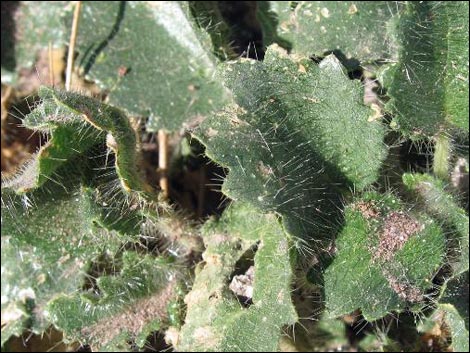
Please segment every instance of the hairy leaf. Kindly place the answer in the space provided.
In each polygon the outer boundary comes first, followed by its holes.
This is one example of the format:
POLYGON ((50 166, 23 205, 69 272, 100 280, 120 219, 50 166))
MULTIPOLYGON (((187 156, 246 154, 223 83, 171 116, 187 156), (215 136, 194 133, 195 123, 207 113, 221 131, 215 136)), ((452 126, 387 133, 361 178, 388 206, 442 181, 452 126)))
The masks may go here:
POLYGON ((274 215, 259 215, 252 206, 238 204, 230 207, 218 222, 210 222, 204 226, 203 233, 206 250, 203 256, 205 262, 204 266, 197 275, 191 291, 186 297, 187 311, 185 323, 181 329, 176 349, 182 351, 276 351, 282 326, 294 323, 297 318, 290 296, 290 286, 292 274, 289 246, 287 237, 274 215), (248 308, 243 308, 227 284, 231 275, 236 269, 237 260, 246 252, 258 243, 258 247, 254 260, 253 304, 248 308))
POLYGON ((422 331, 427 331, 437 324, 441 326, 447 338, 450 338, 450 349, 455 352, 464 352, 468 351, 469 345, 469 277, 467 272, 446 282, 442 289, 441 297, 432 315, 425 320, 422 326, 422 331))
MULTIPOLYGON (((2 321, 5 317, 7 325, 17 325, 13 318, 8 318, 21 312, 21 316, 17 318, 23 321, 22 329, 29 325, 36 334, 47 328, 49 322, 45 316, 45 305, 59 293, 73 293, 81 286, 90 262, 106 249, 111 252, 116 251, 124 238, 94 227, 91 219, 95 218, 92 208, 92 200, 85 194, 76 189, 67 191, 54 185, 46 185, 44 189, 21 197, 9 195, 2 191, 2 321)), ((2 329, 2 342, 9 337, 2 329)), ((22 331, 15 331, 17 336, 22 331)))
POLYGON ((109 103, 125 109, 130 113, 149 117, 147 128, 152 131, 163 129, 172 131, 180 129, 198 115, 205 115, 221 105, 224 100, 224 91, 221 85, 212 79, 216 60, 212 53, 209 35, 193 21, 187 3, 171 2, 85 2, 81 13, 79 33, 77 43, 80 54, 77 60, 77 64, 84 75, 93 80, 109 92, 109 103))
POLYGON ((321 57, 333 52, 343 60, 347 67, 356 68, 361 64, 379 61, 388 61, 396 59, 396 46, 390 33, 393 21, 395 21, 403 7, 401 3, 389 1, 379 1, 375 2, 361 1, 352 2, 344 1, 339 2, 325 1, 302 1, 298 2, 278 1, 258 1, 258 17, 263 27, 266 45, 275 42, 283 46, 283 41, 288 42, 286 46, 294 52, 307 56, 317 56, 321 57))
POLYGON ((452 343, 451 348, 452 346, 454 352, 465 352, 469 350, 469 337, 468 328, 465 327, 465 321, 455 307, 450 304, 439 304, 438 309, 445 313, 445 319, 451 330, 452 343))
POLYGON ((446 190, 444 183, 438 179, 426 174, 409 174, 407 173, 403 175, 403 182, 408 189, 417 197, 417 201, 421 203, 429 213, 446 226, 450 249, 449 262, 452 266, 455 277, 469 270, 469 221, 468 216, 463 208, 459 207, 456 198, 446 190))
MULTIPOLYGON (((47 143, 43 145, 30 161, 26 163, 16 177, 3 180, 1 186, 11 189, 20 194, 34 190, 40 187, 49 180, 54 180, 56 171, 67 162, 85 153, 95 145, 99 144, 100 134, 93 126, 87 126, 79 112, 63 104, 56 96, 51 88, 41 87, 39 94, 42 101, 32 112, 25 117, 23 124, 30 129, 43 133, 50 133, 51 137, 47 143)), ((67 93, 77 97, 77 94, 67 93)), ((62 181, 56 181, 59 185, 62 181)), ((101 139, 105 138, 101 134, 101 139)))
POLYGON ((469 53, 468 43, 469 23, 469 2, 447 2, 429 1, 427 2, 408 2, 396 28, 396 40, 399 45, 398 62, 387 68, 383 74, 383 83, 391 99, 387 104, 388 110, 395 115, 392 125, 407 135, 432 136, 441 130, 456 127, 468 132, 469 120, 469 91, 468 87, 469 53))
POLYGON ((135 163, 135 136, 127 118, 118 110, 93 99, 74 93, 57 92, 43 87, 40 92, 42 102, 25 120, 25 125, 42 132, 51 132, 52 137, 14 178, 2 180, 2 235, 5 246, 5 259, 2 263, 2 296, 2 315, 16 315, 17 323, 12 319, 5 323, 6 327, 2 334, 2 342, 11 334, 18 334, 26 326, 30 326, 38 334, 47 327, 49 321, 46 317, 45 307, 51 299, 60 294, 65 295, 76 292, 83 284, 88 266, 97 256, 107 252, 114 254, 124 244, 139 235, 147 212, 133 191, 143 192, 135 163), (115 142, 112 147, 115 155, 106 155, 104 132, 108 132, 115 142), (25 276, 18 276, 18 263, 19 270, 25 276))
POLYGON ((210 38, 207 35, 200 33, 199 37, 202 47, 206 49, 211 48, 218 59, 223 61, 230 58, 234 58, 236 54, 231 46, 231 38, 233 35, 233 28, 227 23, 222 14, 221 7, 224 3, 212 1, 188 1, 189 9, 191 10, 192 20, 202 30, 208 33, 210 38))
POLYGON ((390 195, 380 195, 368 192, 364 197, 347 207, 345 211, 345 225, 336 242, 337 253, 332 263, 325 272, 325 292, 327 313, 331 318, 347 314, 360 308, 365 318, 370 321, 380 318, 393 311, 402 311, 406 308, 416 311, 425 305, 424 301, 427 291, 431 286, 431 280, 444 261, 445 249, 445 241, 442 230, 430 219, 424 215, 407 212, 396 198, 390 195))
POLYGON ((41 87, 39 94, 42 100, 41 104, 32 111, 24 120, 24 125, 31 129, 44 132, 50 132, 52 137, 39 151, 18 177, 5 181, 4 186, 14 190, 18 193, 28 192, 39 187, 47 181, 53 179, 55 172, 64 164, 76 157, 82 155, 94 146, 104 143, 107 136, 108 147, 115 153, 115 163, 116 173, 120 179, 123 190, 127 192, 133 191, 142 192, 149 190, 138 173, 136 165, 136 137, 128 118, 119 109, 112 107, 92 98, 73 92, 56 91, 46 87, 41 87))
POLYGON ((224 66, 221 73, 228 87, 232 90, 236 104, 229 105, 222 111, 209 117, 195 132, 195 136, 206 146, 206 154, 216 162, 229 169, 229 174, 223 186, 223 192, 233 199, 248 201, 262 210, 279 212, 283 215, 292 233, 304 239, 336 222, 329 217, 336 211, 334 185, 353 185, 360 190, 376 180, 379 169, 387 151, 383 142, 384 130, 379 121, 374 120, 372 111, 362 104, 362 88, 359 82, 349 80, 335 56, 328 57, 318 65, 306 59, 294 60, 275 46, 268 48, 264 62, 242 60, 224 66))
POLYGON ((123 253, 122 270, 115 275, 100 276, 97 280, 97 289, 93 292, 80 291, 70 295, 59 295, 48 304, 47 308, 50 319, 54 325, 63 331, 69 339, 79 339, 97 348, 105 346, 116 348, 120 346, 129 349, 128 340, 138 338, 143 333, 148 333, 150 327, 155 328, 156 323, 164 323, 167 319, 167 305, 174 298, 177 278, 175 271, 168 259, 162 258, 156 258, 150 255, 142 256, 135 252, 128 252, 123 253))

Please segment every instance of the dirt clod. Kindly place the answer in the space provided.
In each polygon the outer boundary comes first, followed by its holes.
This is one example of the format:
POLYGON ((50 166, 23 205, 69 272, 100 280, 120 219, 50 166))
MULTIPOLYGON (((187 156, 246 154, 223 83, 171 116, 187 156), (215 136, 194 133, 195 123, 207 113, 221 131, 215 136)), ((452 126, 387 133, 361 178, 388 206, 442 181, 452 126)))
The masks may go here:
POLYGON ((250 266, 245 274, 235 276, 229 286, 230 290, 235 294, 240 297, 248 299, 252 299, 253 295, 254 270, 254 266, 250 266))

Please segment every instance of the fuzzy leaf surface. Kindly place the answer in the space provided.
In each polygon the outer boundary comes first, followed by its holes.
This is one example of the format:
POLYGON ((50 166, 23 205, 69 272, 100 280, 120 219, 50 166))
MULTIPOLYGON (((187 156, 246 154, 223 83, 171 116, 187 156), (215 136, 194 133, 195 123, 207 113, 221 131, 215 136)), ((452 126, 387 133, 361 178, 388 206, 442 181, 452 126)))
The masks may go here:
POLYGON ((289 1, 274 1, 260 2, 258 8, 258 17, 263 27, 265 39, 268 43, 276 42, 282 45, 282 41, 286 41, 288 46, 293 52, 308 56, 314 55, 321 57, 328 53, 334 52, 345 59, 345 64, 353 68, 363 63, 370 63, 381 60, 394 60, 396 53, 393 38, 389 33, 392 22, 396 20, 403 6, 399 3, 390 1, 378 1, 374 2, 362 1, 351 2, 347 1, 336 2, 328 1, 302 1, 294 3, 289 1))
POLYGON ((127 110, 131 114, 150 117, 146 128, 151 131, 162 129, 173 131, 180 129, 198 115, 205 115, 220 106, 224 100, 224 91, 221 85, 212 79, 216 62, 209 35, 194 22, 187 4, 182 2, 128 2, 110 1, 108 2, 84 2, 80 20, 81 25, 77 41, 79 55, 77 63, 82 73, 94 81, 103 89, 109 91, 109 103, 127 110))
POLYGON ((202 31, 199 31, 199 38, 201 44, 206 51, 210 47, 219 60, 223 61, 227 59, 236 57, 237 55, 232 47, 231 39, 233 36, 233 27, 228 24, 222 13, 221 8, 224 4, 219 2, 209 1, 188 1, 188 5, 191 12, 192 20, 202 31), (207 32, 208 37, 204 32, 207 32))
POLYGON ((362 88, 359 82, 350 80, 338 60, 333 56, 329 56, 318 65, 307 59, 294 60, 277 47, 273 46, 267 50, 264 62, 241 60, 224 66, 220 74, 233 93, 236 104, 229 105, 222 111, 207 118, 195 132, 195 136, 206 146, 206 154, 217 163, 229 169, 229 173, 223 185, 223 192, 233 199, 247 201, 264 211, 276 211, 285 216, 289 231, 304 238, 316 231, 329 227, 328 218, 336 210, 333 189, 335 185, 352 186, 361 189, 375 181, 387 150, 383 143, 384 129, 378 121, 371 119, 372 110, 362 104, 362 88))
POLYGON ((426 174, 413 174, 405 173, 402 178, 405 186, 416 196, 418 201, 424 206, 426 210, 440 222, 447 227, 447 235, 452 253, 449 254, 449 260, 454 272, 455 277, 469 270, 469 218, 464 209, 459 206, 455 197, 447 191, 443 182, 438 179, 426 174))
POLYGON ((142 256, 135 252, 126 251, 122 256, 122 269, 114 275, 105 275, 98 278, 96 285, 98 290, 91 292, 80 291, 69 295, 59 295, 50 302, 47 307, 50 319, 55 325, 65 333, 68 339, 79 339, 90 344, 97 349, 129 349, 128 340, 140 337, 167 320, 167 306, 174 296, 177 281, 174 270, 169 260, 162 257, 154 257, 150 255, 142 256))
MULTIPOLYGON (((25 117, 23 123, 28 129, 50 134, 50 139, 39 150, 30 161, 23 166, 16 177, 2 180, 2 186, 13 190, 19 194, 28 192, 39 188, 45 183, 56 178, 56 171, 67 162, 83 154, 95 145, 99 144, 99 140, 104 138, 96 129, 86 124, 80 113, 64 104, 58 98, 52 89, 45 87, 41 87, 39 94, 41 102, 34 110, 25 117)), ((79 95, 72 93, 66 93, 75 96, 79 95)))
POLYGON ((445 254, 445 241, 443 233, 439 226, 425 215, 406 213, 398 200, 394 196, 369 193, 359 200, 345 209, 345 225, 336 242, 337 253, 332 263, 325 272, 325 292, 327 313, 332 318, 349 313, 359 308, 366 319, 370 321, 378 319, 393 311, 401 311, 408 307, 412 310, 420 310, 424 303, 424 295, 431 285, 432 278, 443 263, 445 254))
POLYGON ((155 210, 157 198, 153 191, 143 180, 139 172, 135 134, 126 115, 120 110, 94 99, 78 93, 59 91, 46 87, 41 87, 39 91, 41 102, 24 120, 24 125, 33 130, 49 133, 51 137, 30 160, 20 170, 16 176, 2 179, 2 188, 18 194, 27 194, 42 187, 45 183, 50 182, 66 190, 75 188, 82 184, 87 187, 84 192, 89 193, 98 214, 94 221, 107 229, 116 230, 121 233, 136 234, 142 219, 144 210, 141 206, 143 200, 155 202, 152 207, 145 209, 145 216, 157 218, 155 210))
POLYGON ((396 41, 399 45, 397 62, 383 72, 383 83, 391 100, 387 104, 387 109, 395 115, 393 125, 406 135, 432 136, 443 129, 455 127, 467 132, 469 127, 469 49, 468 45, 469 21, 469 3, 460 1, 444 2, 408 2, 405 10, 396 27, 396 41))
MULTIPOLYGON (((92 220, 96 216, 93 211, 92 202, 88 194, 82 192, 78 189, 66 191, 54 184, 45 186, 43 190, 20 197, 15 195, 8 195, 6 191, 2 191, 2 299, 2 318, 21 312, 22 330, 29 322, 34 332, 41 333, 49 324, 45 311, 46 304, 59 293, 73 293, 82 285, 89 263, 104 250, 115 251, 123 240, 117 235, 94 227, 92 220)), ((9 337, 2 329, 2 342, 9 337)), ((7 326, 16 323, 7 321, 7 326)), ((17 335, 22 331, 17 331, 13 333, 17 335)))
POLYGON ((461 315, 455 307, 450 304, 439 304, 438 307, 439 310, 445 313, 445 319, 448 326, 450 327, 452 340, 452 348, 454 352, 465 352, 469 350, 469 339, 468 324, 466 328, 465 321, 461 315))
POLYGON ((290 295, 290 285, 292 278, 292 271, 288 239, 274 214, 260 215, 252 206, 237 204, 226 210, 219 221, 212 221, 204 226, 203 233, 206 250, 203 256, 206 264, 197 275, 191 291, 186 297, 187 311, 185 323, 181 329, 179 341, 176 348, 181 351, 276 351, 282 326, 294 323, 297 319, 290 295), (258 249, 254 258, 255 276, 253 287, 253 304, 248 308, 243 308, 234 294, 228 287, 228 281, 240 257, 258 242, 258 249))
POLYGON ((135 164, 135 136, 127 118, 118 110, 93 99, 75 93, 55 91, 44 87, 40 90, 41 104, 25 118, 24 125, 41 132, 50 132, 51 138, 15 177, 2 179, 2 235, 5 246, 5 259, 2 263, 2 296, 6 299, 2 306, 2 314, 18 316, 17 322, 10 321, 2 333, 2 340, 6 340, 9 334, 19 334, 25 325, 31 324, 34 331, 40 333, 49 323, 45 309, 48 301, 60 294, 67 295, 76 291, 83 283, 88 264, 95 258, 106 251, 113 254, 126 242, 135 240, 134 236, 140 234, 140 227, 144 220, 144 212, 138 196, 135 191, 143 193, 135 164), (106 132, 114 138, 113 155, 104 147, 106 132), (27 275, 18 277, 18 268, 27 275))
POLYGON ((39 94, 42 101, 24 120, 24 125, 33 130, 51 133, 51 138, 39 151, 18 177, 4 182, 4 186, 14 190, 18 193, 27 192, 38 188, 47 181, 53 179, 55 173, 61 166, 75 158, 82 155, 94 146, 104 143, 108 132, 114 143, 108 143, 109 148, 114 152, 116 173, 119 177, 123 190, 128 192, 132 190, 140 192, 146 189, 137 171, 136 162, 136 136, 126 115, 118 109, 86 96, 72 92, 57 91, 47 87, 41 87, 39 94))
POLYGON ((453 278, 446 282, 442 289, 441 297, 433 314, 424 322, 431 327, 437 322, 441 322, 442 326, 446 327, 446 334, 450 334, 451 342, 450 348, 455 352, 466 352, 469 348, 469 271, 453 278))

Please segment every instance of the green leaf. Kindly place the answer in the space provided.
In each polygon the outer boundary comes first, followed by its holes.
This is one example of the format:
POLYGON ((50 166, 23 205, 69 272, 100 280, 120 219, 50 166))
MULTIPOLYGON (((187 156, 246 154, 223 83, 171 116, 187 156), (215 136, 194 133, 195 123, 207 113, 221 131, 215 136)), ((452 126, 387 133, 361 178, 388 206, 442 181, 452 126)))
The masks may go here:
POLYGON ((39 187, 47 181, 52 179, 57 169, 74 158, 83 154, 95 146, 107 142, 108 146, 115 154, 115 164, 116 172, 121 182, 122 189, 127 192, 133 191, 142 192, 149 190, 138 173, 136 153, 136 136, 126 115, 120 110, 78 93, 58 91, 42 86, 38 93, 43 102, 24 118, 24 125, 33 130, 51 133, 52 137, 39 151, 18 178, 14 178, 5 181, 4 185, 20 193, 28 192, 39 187))
POLYGON ((368 322, 378 319, 393 311, 402 311, 407 308, 413 311, 419 311, 425 304, 424 299, 428 289, 432 287, 431 280, 443 263, 445 255, 445 240, 442 230, 433 220, 421 214, 415 214, 405 211, 399 200, 392 196, 369 193, 345 209, 345 224, 336 242, 337 252, 332 264, 327 268, 324 276, 326 305, 328 316, 335 317, 349 313, 359 308, 368 322))
POLYGON ((302 1, 298 2, 284 1, 259 2, 258 17, 263 27, 265 44, 277 43, 286 41, 293 52, 308 56, 317 56, 322 57, 327 54, 333 52, 344 59, 343 63, 349 68, 356 68, 361 64, 379 61, 388 61, 396 59, 395 44, 389 32, 393 22, 404 6, 399 3, 388 1, 378 1, 374 2, 362 1, 351 2, 345 1, 338 2, 326 1, 302 1))
POLYGON ((349 80, 342 66, 334 56, 329 56, 318 65, 307 59, 294 60, 285 54, 276 46, 267 49, 264 62, 243 60, 223 66, 221 75, 233 93, 236 104, 229 105, 222 111, 207 118, 193 134, 206 146, 206 153, 210 158, 230 171, 223 185, 223 192, 232 199, 247 201, 264 211, 276 211, 284 216, 290 232, 305 239, 313 232, 332 226, 330 216, 337 211, 331 199, 335 199, 334 185, 341 184, 362 189, 376 180, 381 164, 388 151, 383 143, 384 129, 378 121, 374 120, 372 110, 362 104, 363 89, 358 81, 349 80))
POLYGON ((413 174, 405 173, 402 178, 404 184, 424 207, 427 211, 446 227, 450 251, 449 255, 449 260, 454 272, 454 277, 469 270, 469 218, 464 209, 459 206, 455 197, 446 190, 444 182, 427 174, 413 174))
POLYGON ((120 110, 109 105, 104 104, 96 100, 76 93, 55 91, 43 87, 42 90, 48 90, 50 97, 56 102, 58 106, 63 106, 80 116, 87 123, 99 131, 103 131, 107 133, 107 146, 115 153, 115 164, 116 172, 120 179, 123 190, 127 192, 134 191, 140 192, 149 191, 148 186, 144 184, 141 177, 138 172, 137 164, 136 135, 130 124, 129 118, 120 110))
MULTIPOLYGON (((49 324, 45 311, 46 304, 59 293, 73 293, 81 286, 90 262, 106 249, 110 251, 117 250, 122 240, 117 234, 109 233, 94 227, 91 221, 93 217, 90 206, 91 202, 87 195, 75 189, 68 192, 61 188, 46 185, 45 189, 19 197, 9 195, 2 189, 2 318, 21 314, 17 323, 13 320, 6 324, 17 326, 22 320, 21 329, 28 325, 37 333, 41 333, 49 324)), ((8 338, 2 328, 2 342, 8 338)), ((20 330, 14 330, 15 335, 21 334, 20 330)))
POLYGON ((469 40, 469 2, 450 2, 444 4, 443 15, 439 11, 438 26, 443 28, 445 37, 447 41, 447 57, 444 62, 445 68, 445 75, 444 82, 446 89, 444 104, 444 110, 446 114, 446 120, 452 125, 464 130, 468 133, 469 129, 469 48, 468 44, 469 40))
POLYGON ((426 329, 426 326, 431 326, 436 322, 443 322, 447 334, 450 334, 451 342, 450 348, 455 352, 466 352, 469 348, 469 273, 467 272, 446 282, 442 289, 442 296, 439 300, 436 309, 433 313, 423 324, 423 328, 426 329))
POLYGON ((282 327, 294 323, 297 318, 290 296, 292 273, 288 238, 273 214, 260 215, 252 206, 236 204, 225 211, 220 221, 207 224, 202 228, 206 250, 203 255, 205 262, 204 266, 196 276, 191 292, 186 296, 187 314, 176 345, 177 351, 276 351, 282 327), (258 248, 254 260, 253 304, 248 308, 243 308, 227 285, 231 275, 235 270, 235 265, 242 255, 258 243, 258 248))
POLYGON ((115 253, 129 241, 135 241, 145 220, 151 226, 153 221, 147 218, 153 209, 139 200, 139 195, 145 195, 137 173, 135 153, 135 136, 126 117, 118 110, 93 99, 74 93, 57 92, 43 87, 40 91, 42 102, 34 111, 25 118, 25 125, 41 132, 51 132, 52 137, 18 175, 11 179, 2 180, 2 237, 5 248, 5 259, 2 263, 2 296, 7 299, 2 303, 2 316, 5 310, 7 317, 16 317, 18 321, 10 320, 2 334, 2 342, 11 334, 19 334, 22 329, 29 325, 35 333, 41 333, 49 324, 45 308, 51 299, 59 295, 74 293, 82 286, 89 263, 104 252, 115 253), (106 155, 104 131, 113 138, 114 144, 110 147, 115 155, 106 155), (18 276, 19 271, 25 276, 18 276))
POLYGON ((451 279, 446 284, 442 291, 443 295, 440 299, 440 303, 444 304, 448 304, 454 306, 459 313, 463 320, 467 332, 469 328, 469 273, 468 271, 459 276, 451 279))
POLYGON ((408 2, 395 30, 399 46, 397 63, 393 64, 384 71, 382 81, 391 100, 387 103, 387 109, 395 115, 393 123, 401 132, 408 136, 432 136, 441 130, 456 127, 468 132, 469 100, 468 80, 469 60, 468 35, 469 27, 469 2, 430 2, 408 2))
POLYGON ((86 342, 97 348, 110 345, 114 347, 118 344, 128 346, 125 342, 129 337, 135 338, 143 332, 148 332, 150 326, 155 327, 156 320, 162 323, 167 320, 167 304, 174 299, 177 280, 177 274, 169 259, 147 255, 143 256, 135 252, 126 251, 123 254, 121 271, 115 275, 100 276, 97 281, 97 292, 76 292, 72 294, 58 296, 48 304, 47 308, 50 319, 56 327, 63 331, 69 339, 78 339, 82 342, 86 342))
POLYGON ((64 12, 67 3, 64 1, 42 1, 38 2, 30 1, 16 1, 2 4, 1 19, 2 27, 1 62, 1 79, 2 83, 16 83, 18 73, 21 68, 31 68, 37 59, 38 52, 42 49, 47 49, 50 43, 54 49, 64 45, 66 41, 66 32, 61 23, 61 18, 64 12))
POLYGON ((465 322, 455 307, 449 304, 439 304, 438 307, 439 310, 445 312, 445 319, 451 330, 452 343, 451 348, 452 346, 454 352, 465 352, 469 350, 469 335, 468 328, 465 327, 465 322))
MULTIPOLYGON (((299 321, 298 325, 300 328, 304 328, 304 331, 295 331, 297 327, 294 327, 295 337, 285 337, 285 343, 289 344, 289 346, 300 352, 318 352, 337 351, 342 349, 349 344, 346 334, 346 327, 344 322, 340 319, 331 319, 319 318, 318 321, 308 317, 299 321), (307 320, 315 321, 310 323, 307 320)), ((310 301, 311 297, 307 296, 300 299, 305 303, 298 303, 296 306, 297 310, 300 311, 299 306, 307 306, 305 301, 310 301)), ((293 350, 287 350, 281 347, 280 351, 284 352, 293 350)), ((311 305, 309 309, 311 313, 312 311, 311 305)), ((301 312, 298 316, 302 316, 301 312)))
POLYGON ((150 117, 146 128, 151 131, 162 129, 173 131, 181 129, 199 115, 204 115, 219 107, 225 99, 224 91, 220 84, 212 79, 216 61, 212 52, 209 35, 199 28, 192 18, 187 4, 176 2, 84 2, 80 20, 80 26, 77 42, 77 49, 80 53, 76 63, 84 75, 93 80, 103 89, 107 90, 110 104, 126 109, 131 114, 150 117))
MULTIPOLYGON (((57 98, 55 93, 52 89, 42 86, 38 93, 42 101, 31 113, 26 116, 23 123, 26 127, 42 133, 49 133, 51 137, 22 169, 16 178, 2 180, 2 186, 14 190, 17 194, 26 193, 41 187, 45 183, 56 178, 55 173, 62 165, 83 154, 104 139, 104 135, 100 134, 96 129, 86 123, 79 112, 65 105, 57 98)), ((80 97, 74 93, 66 93, 75 97, 80 97)))
POLYGON ((395 342, 391 338, 387 336, 387 333, 379 330, 377 332, 367 333, 365 337, 359 342, 359 351, 364 352, 378 352, 399 351, 403 349, 400 345, 395 342))

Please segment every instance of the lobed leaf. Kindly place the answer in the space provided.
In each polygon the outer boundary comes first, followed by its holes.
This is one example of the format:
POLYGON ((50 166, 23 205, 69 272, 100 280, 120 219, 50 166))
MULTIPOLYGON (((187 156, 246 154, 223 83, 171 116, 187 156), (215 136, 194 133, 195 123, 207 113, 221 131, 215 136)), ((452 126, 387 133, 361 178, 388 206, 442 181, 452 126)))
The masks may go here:
POLYGON ((324 287, 327 313, 331 318, 350 313, 359 308, 366 319, 372 321, 380 318, 393 311, 399 312, 409 308, 413 311, 419 311, 424 304, 424 300, 431 286, 431 280, 444 261, 445 251, 445 241, 443 233, 439 226, 431 219, 422 214, 405 211, 399 201, 393 196, 369 193, 345 209, 345 224, 336 242, 337 253, 332 263, 325 272, 324 279, 325 283, 324 287))
POLYGON ((38 131, 51 133, 51 138, 40 150, 17 178, 6 179, 2 185, 13 190, 18 193, 24 193, 38 188, 47 181, 53 179, 55 173, 61 166, 88 151, 93 147, 104 143, 107 137, 108 147, 115 153, 115 168, 122 187, 125 192, 135 191, 144 193, 150 190, 144 183, 138 172, 137 164, 136 137, 128 118, 120 110, 78 93, 58 91, 45 87, 41 87, 39 94, 43 102, 24 118, 24 125, 29 128, 38 131))
POLYGON ((387 1, 373 2, 340 2, 312 1, 290 2, 272 1, 258 3, 258 17, 263 27, 266 43, 279 43, 293 52, 309 56, 322 57, 329 53, 335 53, 350 70, 364 65, 390 63, 382 67, 381 81, 390 99, 386 106, 387 111, 395 116, 391 126, 409 137, 432 136, 442 130, 457 128, 468 132, 469 121, 468 90, 469 51, 468 47, 469 17, 468 2, 393 2, 387 1))
POLYGON ((290 295, 290 285, 292 278, 292 272, 288 238, 273 214, 259 215, 255 209, 248 205, 236 204, 225 211, 219 222, 212 221, 205 225, 202 231, 206 248, 203 256, 204 266, 196 276, 192 289, 185 299, 187 306, 187 314, 176 344, 176 350, 183 351, 276 351, 282 326, 294 323, 297 319, 290 295), (228 286, 231 274, 236 270, 236 263, 244 253, 257 244, 258 249, 254 258, 254 278, 252 304, 249 308, 243 308, 228 286))
POLYGON ((8 329, 2 331, 2 343, 12 334, 19 335, 25 327, 29 327, 36 333, 41 333, 50 323, 46 316, 45 306, 59 293, 74 293, 82 284, 91 261, 104 251, 116 251, 124 239, 116 234, 95 228, 92 221, 95 216, 91 206, 93 201, 78 189, 66 190, 46 184, 44 189, 21 197, 8 195, 2 190, 2 322, 8 329), (18 329, 9 330, 12 325, 18 329))
POLYGON ((382 141, 386 130, 375 119, 372 110, 362 104, 362 88, 359 82, 350 80, 346 75, 342 66, 334 56, 329 56, 318 65, 307 59, 294 60, 285 54, 276 46, 267 49, 264 62, 242 60, 222 66, 221 75, 232 92, 236 103, 229 105, 222 111, 207 118, 193 134, 206 146, 206 154, 217 163, 229 169, 229 174, 223 185, 223 192, 232 199, 247 201, 264 211, 276 211, 284 216, 290 232, 307 240, 315 231, 317 236, 333 226, 336 209, 337 185, 352 186, 362 189, 376 180, 381 164, 388 152, 382 141))
POLYGON ((96 349, 115 349, 124 350, 129 349, 129 340, 135 340, 139 345, 143 346, 150 331, 160 327, 167 321, 167 306, 174 297, 177 279, 177 274, 169 259, 148 255, 142 256, 135 252, 125 251, 122 256, 122 270, 115 275, 107 275, 97 278, 97 290, 90 292, 81 291, 71 294, 60 294, 48 303, 47 309, 50 319, 54 325, 65 333, 68 339, 78 339, 91 345, 96 349))
POLYGON ((2 245, 2 255, 6 255, 2 263, 2 296, 2 315, 16 315, 17 322, 12 319, 5 323, 5 329, 2 333, 2 341, 28 327, 40 334, 50 323, 45 307, 54 297, 73 294, 82 286, 91 262, 106 251, 113 255, 125 244, 140 235, 144 221, 153 224, 149 217, 149 212, 134 193, 145 193, 140 187, 135 158, 135 136, 127 118, 118 110, 90 98, 74 93, 57 92, 48 88, 42 88, 40 92, 42 102, 25 120, 25 125, 42 132, 50 131, 52 136, 27 166, 15 178, 2 180, 2 245), (106 156, 104 131, 109 133, 116 142, 114 146, 114 155, 106 156), (18 277, 18 270, 25 275, 18 277))

